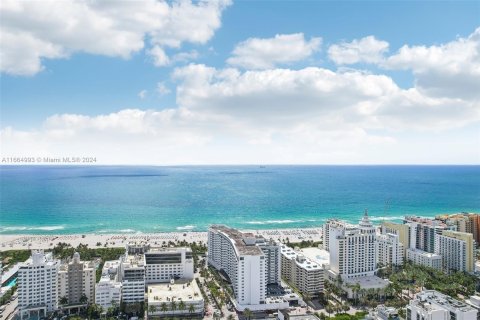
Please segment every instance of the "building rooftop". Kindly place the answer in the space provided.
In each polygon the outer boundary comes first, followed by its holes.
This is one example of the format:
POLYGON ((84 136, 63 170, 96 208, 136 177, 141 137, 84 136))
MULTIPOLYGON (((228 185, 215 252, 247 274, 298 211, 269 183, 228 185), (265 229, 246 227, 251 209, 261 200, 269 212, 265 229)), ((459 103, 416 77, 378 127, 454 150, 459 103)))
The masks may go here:
POLYGON ((408 248, 407 251, 415 252, 416 253, 424 256, 430 258, 437 258, 441 259, 442 257, 441 255, 424 251, 419 249, 413 248, 408 248))
POLYGON ((180 251, 185 250, 186 252, 190 252, 192 251, 191 248, 187 247, 176 247, 172 248, 168 247, 151 247, 145 253, 145 254, 154 253, 177 253, 180 251))
POLYGON ((177 302, 182 301, 199 301, 203 300, 201 293, 196 281, 180 279, 173 284, 169 283, 164 283, 154 284, 148 285, 147 291, 148 299, 148 304, 155 303, 169 303, 173 301, 177 302))
POLYGON ((281 245, 281 253, 289 258, 294 259, 295 259, 296 264, 303 268, 303 269, 310 270, 319 270, 323 269, 323 268, 322 264, 316 263, 318 262, 313 261, 299 250, 300 251, 295 251, 295 250, 285 245, 281 245))
POLYGON ((356 284, 356 283, 360 284, 360 287, 365 289, 376 288, 383 288, 387 286, 389 282, 385 280, 373 275, 374 276, 365 276, 354 278, 348 278, 343 281, 347 284, 356 284))
POLYGON ((450 311, 454 311, 459 310, 463 312, 471 311, 476 309, 467 304, 458 300, 452 298, 437 291, 433 290, 426 290, 421 292, 416 295, 416 299, 413 301, 425 308, 432 307, 432 304, 443 309, 446 309, 450 311))
MULTIPOLYGON (((234 244, 237 250, 240 255, 264 255, 263 251, 256 245, 257 237, 252 233, 245 233, 235 229, 222 225, 212 225, 210 228, 217 231, 222 233, 230 239, 234 244)), ((264 239, 261 236, 260 239, 264 239)))
POLYGON ((300 252, 306 257, 312 261, 320 265, 329 265, 330 263, 330 253, 326 250, 314 247, 310 247, 312 248, 306 248, 300 249, 300 252))

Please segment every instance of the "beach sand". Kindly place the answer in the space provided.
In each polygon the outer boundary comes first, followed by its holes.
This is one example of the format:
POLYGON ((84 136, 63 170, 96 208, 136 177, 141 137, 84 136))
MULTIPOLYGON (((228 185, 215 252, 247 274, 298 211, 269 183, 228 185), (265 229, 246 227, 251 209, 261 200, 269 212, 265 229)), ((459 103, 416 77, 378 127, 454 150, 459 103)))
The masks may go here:
MULTIPOLYGON (((189 243, 198 242, 207 243, 207 232, 184 231, 184 232, 146 233, 124 234, 91 234, 59 235, 0 235, 0 251, 34 249, 51 249, 60 242, 69 244, 76 248, 80 244, 87 244, 90 248, 113 247, 124 247, 126 243, 134 241, 148 241, 153 246, 166 244, 170 241, 176 242, 185 241, 189 243)), ((302 240, 317 241, 321 241, 322 230, 319 226, 318 228, 305 228, 299 229, 295 228, 285 229, 255 230, 243 230, 241 231, 257 234, 269 239, 280 241, 284 241, 288 238, 289 242, 301 242, 302 240)))

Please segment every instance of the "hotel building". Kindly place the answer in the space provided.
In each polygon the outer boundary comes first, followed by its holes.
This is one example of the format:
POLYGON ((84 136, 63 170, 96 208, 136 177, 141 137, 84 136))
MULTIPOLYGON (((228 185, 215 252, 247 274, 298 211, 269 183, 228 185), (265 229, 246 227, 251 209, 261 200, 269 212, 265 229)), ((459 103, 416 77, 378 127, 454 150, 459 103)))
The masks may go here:
POLYGON ((473 234, 453 231, 443 231, 442 233, 437 235, 436 247, 434 252, 443 256, 443 267, 444 271, 457 271, 474 272, 475 254, 475 244, 473 238, 473 234))
POLYGON ((94 287, 95 289, 95 269, 92 262, 81 262, 79 253, 75 252, 72 259, 65 264, 60 265, 60 268, 58 274, 58 294, 59 300, 65 297, 68 305, 81 304, 80 300, 84 295, 87 299, 86 303, 93 303, 95 300, 94 287))
POLYGON ((232 285, 236 301, 236 308, 242 310, 248 307, 251 310, 264 310, 268 308, 266 296, 266 286, 272 281, 277 281, 281 275, 280 264, 281 254, 279 245, 277 250, 275 245, 267 242, 264 238, 258 237, 251 233, 243 233, 237 230, 220 225, 212 225, 208 231, 208 264, 227 275, 232 285))
POLYGON ((43 250, 33 250, 30 258, 19 266, 17 282, 18 286, 18 306, 21 320, 26 316, 30 318, 31 316, 44 317, 49 313, 55 311, 58 306, 58 274, 60 262, 52 257, 51 253, 44 254, 43 250))
POLYGON ((422 251, 423 250, 409 248, 408 250, 407 248, 407 260, 412 262, 415 264, 425 266, 439 270, 442 270, 442 256, 438 254, 422 251))
POLYGON ((477 320, 477 310, 466 304, 433 290, 428 290, 418 293, 415 297, 415 299, 410 300, 409 305, 407 305, 406 320, 415 320, 419 319, 430 320, 477 320))
POLYGON ((404 248, 402 243, 401 243, 398 235, 390 233, 385 234, 381 234, 377 236, 375 244, 377 260, 377 264, 381 264, 384 266, 399 266, 403 265, 404 255, 404 248))
POLYGON ((120 306, 122 294, 122 283, 118 279, 118 271, 120 262, 117 260, 112 261, 106 261, 102 269, 102 274, 100 280, 96 285, 95 290, 95 303, 103 307, 105 310, 112 306, 112 301, 116 306, 120 306))
POLYGON ((155 283, 170 282, 171 279, 193 279, 194 275, 194 264, 191 248, 150 248, 144 253, 145 259, 145 280, 147 284, 155 283))
POLYGON ((375 247, 376 237, 375 228, 369 220, 367 210, 366 212, 358 225, 352 225, 336 220, 331 220, 327 222, 327 228, 328 232, 325 236, 324 240, 328 245, 328 250, 330 253, 330 270, 344 279, 368 276, 373 276, 376 270, 376 252, 375 247))
POLYGON ((126 253, 120 259, 118 279, 122 284, 122 302, 129 303, 144 302, 145 298, 145 262, 144 251, 138 251, 138 244, 127 244, 126 253))

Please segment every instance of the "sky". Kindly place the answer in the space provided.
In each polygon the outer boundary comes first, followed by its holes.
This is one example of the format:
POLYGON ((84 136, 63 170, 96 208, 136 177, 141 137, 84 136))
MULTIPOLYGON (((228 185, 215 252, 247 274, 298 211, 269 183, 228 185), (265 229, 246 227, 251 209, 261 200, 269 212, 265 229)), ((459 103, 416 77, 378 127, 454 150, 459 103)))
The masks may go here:
POLYGON ((0 150, 2 158, 29 157, 94 157, 98 164, 184 165, 189 164, 480 164, 480 1, 454 1, 193 1, 16 1, 0 1, 0 150))

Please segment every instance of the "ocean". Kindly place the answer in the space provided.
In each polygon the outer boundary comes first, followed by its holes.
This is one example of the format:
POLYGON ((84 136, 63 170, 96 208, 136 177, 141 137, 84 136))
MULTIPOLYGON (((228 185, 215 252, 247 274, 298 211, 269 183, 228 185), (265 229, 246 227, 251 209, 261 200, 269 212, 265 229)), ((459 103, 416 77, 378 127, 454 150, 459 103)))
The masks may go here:
POLYGON ((404 215, 432 216, 443 213, 468 212, 480 212, 480 166, 177 166, 166 167, 158 166, 0 166, 0 234, 62 234, 85 233, 131 233, 187 230, 204 231, 211 224, 222 224, 245 229, 295 228, 320 226, 329 218, 338 218, 356 223, 366 208, 373 222, 400 221, 404 215))

